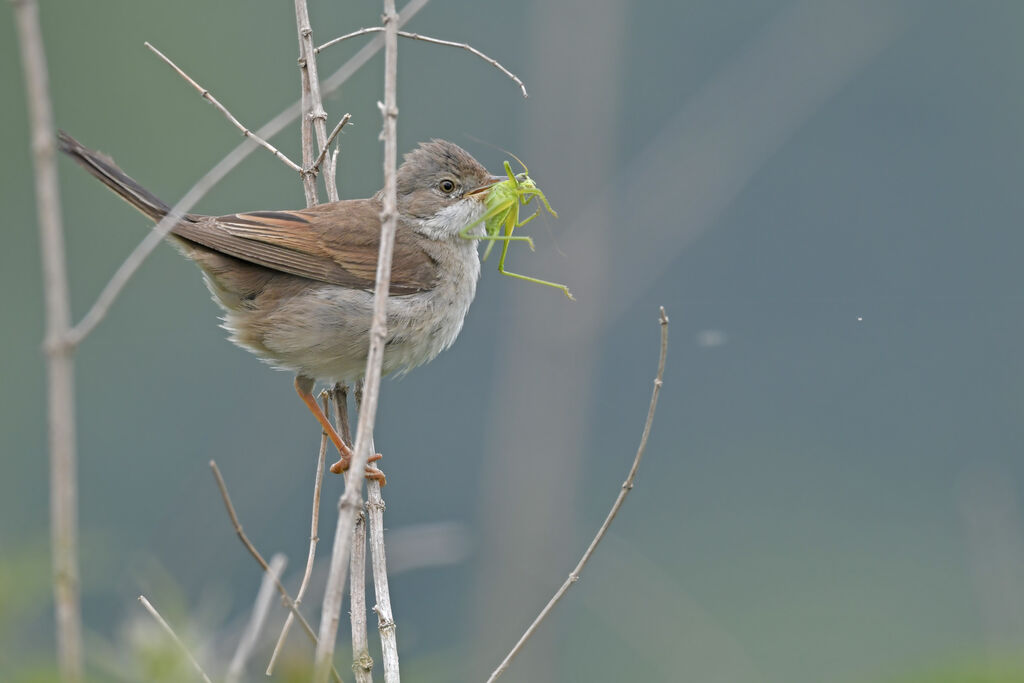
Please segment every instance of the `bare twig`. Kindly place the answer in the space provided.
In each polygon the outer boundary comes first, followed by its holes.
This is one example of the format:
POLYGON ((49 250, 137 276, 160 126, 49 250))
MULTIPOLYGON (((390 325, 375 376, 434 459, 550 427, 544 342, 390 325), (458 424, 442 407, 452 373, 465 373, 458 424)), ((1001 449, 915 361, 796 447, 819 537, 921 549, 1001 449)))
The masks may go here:
MULTIPOLYGON (((367 499, 366 507, 369 517, 370 545, 376 603, 374 610, 378 617, 378 628, 381 639, 383 666, 385 674, 385 681, 398 681, 399 663, 397 645, 396 627, 391 607, 384 538, 383 514, 385 506, 379 481, 367 480, 367 499)), ((361 405, 363 396, 363 383, 359 382, 356 389, 356 397, 357 405, 361 405)), ((371 436, 371 452, 375 451, 371 436)))
POLYGON ((386 507, 381 494, 381 487, 378 481, 370 479, 367 482, 367 508, 369 516, 370 536, 370 545, 376 603, 374 610, 378 616, 378 627, 381 639, 382 653, 382 662, 385 674, 385 681, 398 681, 399 663, 396 632, 396 627, 391 608, 383 530, 383 513, 386 507))
MULTIPOLYGON (((384 345, 387 326, 387 307, 394 241, 397 224, 397 193, 396 176, 397 154, 397 42, 398 18, 393 0, 384 0, 385 52, 385 72, 384 103, 380 106, 384 122, 382 132, 384 144, 384 183, 381 219, 381 233, 374 294, 374 311, 370 332, 368 357, 365 375, 365 396, 360 410, 353 458, 350 467, 352 472, 362 473, 369 459, 379 394, 384 345)), ((334 538, 331 562, 322 610, 318 644, 314 661, 314 683, 323 683, 326 679, 326 667, 332 657, 340 612, 352 530, 361 495, 361 486, 348 485, 339 502, 339 519, 334 538)), ((385 671, 385 680, 398 680, 397 666, 393 672, 385 671)), ((351 483, 362 482, 361 478, 353 478, 351 483)))
POLYGON ((278 149, 245 126, 221 103, 204 87, 200 85, 163 53, 149 42, 143 44, 173 69, 173 70, 200 93, 201 97, 207 100, 217 109, 237 128, 242 132, 243 136, 250 138, 270 152, 292 170, 301 173, 302 169, 278 149))
POLYGON ((287 563, 286 557, 279 553, 272 557, 269 566, 269 571, 265 573, 261 582, 250 619, 241 637, 225 676, 225 683, 236 683, 242 680, 246 663, 258 643, 260 633, 265 622, 274 594, 274 582, 279 579, 287 563))
MULTIPOLYGON (((304 573, 294 603, 297 609, 300 605, 308 586, 314 563, 316 548, 319 540, 318 535, 319 510, 323 476, 328 438, 326 432, 322 432, 321 440, 318 455, 314 486, 309 549, 304 573)), ((266 669, 266 675, 272 675, 274 666, 286 640, 295 616, 289 612, 266 669)), ((327 392, 320 392, 324 410, 326 411, 328 400, 327 392)))
MULTIPOLYGON (((159 222, 122 263, 82 320, 69 331, 60 342, 73 346, 78 344, 89 335, 109 311, 113 303, 141 265, 175 226, 180 216, 190 211, 205 194, 257 148, 257 144, 251 139, 246 139, 194 184, 190 189, 172 208, 166 217, 159 222)), ((376 39, 365 46, 321 84, 323 92, 328 93, 338 88, 383 47, 383 39, 376 39)), ((302 111, 300 103, 294 103, 256 131, 256 135, 265 139, 273 137, 298 117, 302 111)), ((409 0, 398 20, 401 25, 407 22, 427 4, 428 0, 409 0)))
MULTIPOLYGON (((356 518, 353 532, 350 565, 350 621, 352 634, 353 670, 357 683, 372 683, 372 673, 374 661, 369 653, 368 642, 365 586, 366 538, 366 514, 360 513, 356 518)), ((362 473, 357 474, 349 470, 347 477, 363 476, 362 473)))
MULTIPOLYGON (((211 460, 210 465, 230 519, 236 533, 246 548, 260 565, 264 572, 269 572, 269 565, 245 534, 236 513, 223 478, 215 461, 211 460)), ((290 609, 314 644, 317 645, 317 637, 311 626, 298 609, 294 601, 278 578, 273 582, 286 607, 290 609)), ((340 683, 341 677, 331 664, 329 669, 335 680, 340 683)))
MULTIPOLYGON (((313 172, 318 172, 329 150, 330 146, 341 130, 351 119, 351 113, 346 113, 332 131, 328 137, 326 143, 321 150, 319 155, 311 167, 313 172)), ((325 179, 328 175, 332 178, 335 177, 333 171, 336 167, 336 155, 330 167, 331 171, 325 170, 325 179)), ((330 201, 337 201, 336 188, 335 184, 335 198, 330 201)), ((331 193, 328 189, 329 197, 331 193)))
MULTIPOLYGON (((340 151, 339 147, 334 147, 336 148, 332 151, 329 164, 331 168, 331 171, 336 180, 337 177, 337 163, 340 151)), ((337 194, 337 185, 335 181, 334 190, 337 194)))
MULTIPOLYGON (((312 30, 306 0, 295 0, 300 47, 300 64, 303 75, 303 93, 306 97, 308 86, 309 119, 316 134, 318 145, 323 152, 328 146, 326 126, 327 114, 323 106, 316 57, 312 35, 312 30)), ((331 169, 327 168, 324 174, 325 188, 330 202, 338 201, 336 181, 331 169)))
POLYGON ((315 174, 311 170, 315 152, 313 144, 313 122, 315 117, 320 116, 327 117, 321 106, 317 111, 312 95, 311 85, 315 82, 319 86, 318 79, 311 78, 311 69, 315 73, 315 61, 308 58, 306 45, 311 39, 311 29, 309 25, 308 9, 305 0, 295 0, 296 22, 298 32, 299 50, 298 63, 300 70, 302 116, 300 122, 302 158, 303 167, 302 178, 307 208, 319 203, 315 174))
MULTIPOLYGON (((468 44, 459 42, 438 39, 420 34, 401 31, 397 31, 400 37, 422 41, 438 45, 460 48, 469 52, 495 67, 519 86, 524 97, 528 97, 527 91, 523 82, 514 74, 497 61, 468 44)), ((315 53, 341 42, 347 39, 384 31, 385 27, 368 27, 333 39, 316 48, 315 53)))
MULTIPOLYGON (((361 511, 356 518, 352 536, 349 585, 350 591, 350 618, 353 660, 352 669, 357 683, 372 683, 373 660, 369 653, 367 630, 366 596, 365 589, 366 517, 361 511)), ((348 420, 347 385, 343 383, 337 383, 332 393, 334 400, 334 419, 336 427, 346 443, 352 443, 348 420)), ((349 469, 346 475, 346 486, 356 485, 353 470, 349 469)), ((357 401, 359 397, 359 389, 357 388, 357 401)))
POLYGON ((73 346, 65 343, 71 324, 64 242, 59 196, 53 117, 44 45, 36 0, 17 0, 13 4, 21 53, 28 107, 43 276, 44 299, 46 314, 46 336, 44 347, 46 353, 50 484, 51 547, 58 665, 63 683, 76 683, 82 679, 82 647, 77 538, 77 469, 75 423, 73 346))
POLYGON ((151 603, 147 600, 145 596, 141 595, 137 598, 143 606, 166 632, 190 662, 206 683, 212 683, 211 680, 191 653, 172 628, 163 618, 151 603))
POLYGON ((580 574, 606 533, 633 486, 633 482, 645 450, 651 429, 662 384, 668 344, 668 317, 661 306, 659 320, 661 327, 661 341, 658 368, 653 388, 647 416, 636 455, 628 474, 614 503, 605 520, 578 563, 566 580, 530 625, 516 644, 488 679, 488 683, 493 682, 507 670, 513 658, 520 652, 539 626, 569 589, 580 578, 580 574))

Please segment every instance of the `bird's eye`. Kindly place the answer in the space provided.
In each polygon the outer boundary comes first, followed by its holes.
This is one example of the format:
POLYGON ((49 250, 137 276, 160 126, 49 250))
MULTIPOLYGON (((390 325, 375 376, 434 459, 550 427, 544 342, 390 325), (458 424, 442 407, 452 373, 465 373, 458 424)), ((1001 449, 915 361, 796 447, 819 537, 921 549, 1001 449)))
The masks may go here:
POLYGON ((446 194, 450 194, 454 192, 456 188, 456 185, 454 181, 448 178, 441 180, 438 186, 441 191, 446 194))

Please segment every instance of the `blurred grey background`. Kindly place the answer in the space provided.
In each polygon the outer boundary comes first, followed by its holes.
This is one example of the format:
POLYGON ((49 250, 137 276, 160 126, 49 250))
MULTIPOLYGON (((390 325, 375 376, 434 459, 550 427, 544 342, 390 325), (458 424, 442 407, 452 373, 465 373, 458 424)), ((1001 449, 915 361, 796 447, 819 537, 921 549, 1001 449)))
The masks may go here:
MULTIPOLYGON (((632 496, 582 579, 507 675, 509 681, 630 680, 744 682, 946 680, 1024 672, 1024 545, 1021 505, 1024 381, 1021 259, 1024 254, 1024 4, 1017 2, 582 1, 505 3, 431 2, 407 29, 476 45, 525 79, 529 100, 494 69, 463 52, 403 40, 399 49, 400 150, 432 137, 451 138, 497 172, 509 149, 522 158, 561 216, 530 224, 538 252, 513 249, 509 269, 568 283, 579 300, 499 275, 491 260, 455 348, 401 381, 386 381, 378 420, 395 568, 391 591, 408 680, 482 680, 570 571, 617 493, 639 438, 656 363, 658 304, 673 320, 666 382, 648 453, 632 496)), ((165 245, 154 254, 77 356, 83 599, 90 667, 99 680, 131 680, 129 656, 139 593, 150 595, 214 663, 230 652, 259 584, 259 570, 234 537, 206 463, 218 459, 248 533, 265 554, 286 553, 292 587, 305 557, 317 430, 283 375, 226 342, 196 268, 165 245)), ((295 27, 290 2, 43 2, 42 13, 58 125, 107 154, 155 193, 172 202, 239 141, 236 130, 141 44, 154 42, 249 125, 257 127, 298 97, 295 27)), ((12 21, 0 21, 3 118, 0 388, 0 679, 45 681, 52 664, 40 270, 21 75, 12 21)), ((76 320, 147 228, 146 221, 71 163, 61 162, 68 259, 76 320)), ((325 102, 332 122, 350 111, 356 124, 342 136, 342 195, 364 197, 380 187, 381 55, 325 102)), ((298 179, 267 154, 258 151, 196 207, 203 213, 299 207, 304 200, 298 179)), ((377 1, 311 3, 316 42, 378 22, 377 1)), ((322 53, 321 74, 331 73, 368 38, 322 53)), ((329 539, 339 480, 328 480, 321 535, 329 539)), ((297 157, 297 125, 272 141, 297 157)), ((296 631, 294 657, 310 653, 296 631)))

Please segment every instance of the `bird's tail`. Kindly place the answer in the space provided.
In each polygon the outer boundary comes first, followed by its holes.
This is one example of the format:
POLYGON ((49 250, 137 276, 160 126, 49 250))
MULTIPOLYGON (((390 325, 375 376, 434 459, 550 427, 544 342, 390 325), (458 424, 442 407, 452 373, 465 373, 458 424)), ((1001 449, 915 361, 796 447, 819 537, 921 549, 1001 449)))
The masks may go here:
POLYGON ((111 158, 99 152, 89 149, 63 131, 58 131, 59 149, 67 154, 119 196, 154 221, 158 221, 169 212, 170 207, 121 170, 111 158))

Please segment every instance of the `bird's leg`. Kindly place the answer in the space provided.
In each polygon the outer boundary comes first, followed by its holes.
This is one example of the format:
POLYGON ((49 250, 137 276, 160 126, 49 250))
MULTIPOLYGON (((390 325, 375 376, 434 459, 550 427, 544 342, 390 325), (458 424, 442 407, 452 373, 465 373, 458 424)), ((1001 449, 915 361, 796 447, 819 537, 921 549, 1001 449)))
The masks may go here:
MULTIPOLYGON (((334 473, 339 474, 348 469, 353 453, 351 449, 345 444, 323 412, 312 394, 312 390, 315 380, 300 374, 296 376, 295 387, 299 396, 310 411, 314 416, 337 449, 340 455, 339 461, 333 464, 330 469, 334 473)), ((379 480, 382 476, 377 469, 368 467, 367 475, 379 480)), ((379 454, 370 458, 371 462, 380 458, 379 454)))
MULTIPOLYGON (((343 440, 349 442, 353 442, 349 427, 347 399, 348 395, 348 385, 344 382, 335 384, 332 394, 335 405, 335 421, 340 424, 343 440)), ((369 464, 382 458, 381 454, 377 453, 370 456, 368 463, 365 469, 365 477, 378 481, 382 487, 386 484, 386 479, 382 471, 369 464)), ((332 472, 337 473, 347 470, 349 463, 340 461, 332 466, 332 472)))

